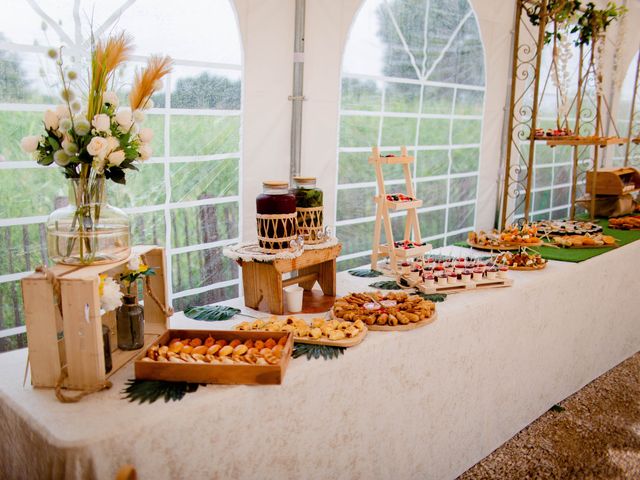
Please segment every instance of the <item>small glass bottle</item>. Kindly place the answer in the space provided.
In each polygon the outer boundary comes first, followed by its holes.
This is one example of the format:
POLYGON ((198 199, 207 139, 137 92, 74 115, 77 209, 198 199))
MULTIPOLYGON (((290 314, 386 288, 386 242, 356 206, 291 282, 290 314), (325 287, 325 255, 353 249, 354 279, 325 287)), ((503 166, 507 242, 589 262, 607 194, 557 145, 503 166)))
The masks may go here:
MULTIPOLYGON (((287 182, 277 181, 265 181, 263 184, 263 191, 256 199, 256 209, 258 215, 293 215, 295 220, 296 208, 296 199, 293 193, 289 192, 289 187, 287 182)), ((283 220, 276 222, 261 222, 258 218, 258 224, 259 234, 266 238, 275 239, 287 239, 280 242, 276 241, 268 243, 259 239, 259 247, 270 250, 287 249, 290 247, 290 240, 295 237, 297 231, 295 221, 290 221, 283 220), (259 231, 262 225, 262 232, 259 231)))
POLYGON ((305 242, 312 244, 317 243, 324 238, 323 223, 323 193, 321 189, 316 186, 316 177, 294 177, 294 187, 292 191, 296 198, 297 216, 297 223, 299 231, 304 237, 305 242))
POLYGON ((118 346, 122 350, 135 350, 141 348, 144 344, 144 310, 138 303, 137 295, 123 295, 123 304, 118 308, 116 313, 118 346))
POLYGON ((102 325, 103 345, 105 365, 105 372, 108 373, 112 370, 112 362, 110 342, 110 337, 111 331, 106 325, 102 325))

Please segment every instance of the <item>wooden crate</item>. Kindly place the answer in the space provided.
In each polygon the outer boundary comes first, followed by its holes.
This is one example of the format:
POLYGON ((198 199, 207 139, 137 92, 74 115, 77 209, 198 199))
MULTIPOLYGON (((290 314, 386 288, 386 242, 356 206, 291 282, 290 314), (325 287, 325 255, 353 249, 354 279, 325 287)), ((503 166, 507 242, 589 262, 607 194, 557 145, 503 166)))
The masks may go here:
POLYGON ((223 339, 229 342, 235 339, 245 340, 266 340, 271 337, 276 341, 283 337, 287 337, 280 361, 277 365, 261 365, 239 364, 234 365, 194 363, 146 362, 141 359, 145 357, 146 352, 141 353, 137 358, 135 364, 135 373, 136 379, 152 380, 181 381, 196 383, 231 384, 264 385, 282 383, 293 349, 293 334, 289 332, 239 331, 181 330, 168 330, 153 343, 160 345, 167 345, 172 338, 199 338, 204 342, 210 336, 217 340, 223 339))
MULTIPOLYGON (((632 167, 623 167, 621 168, 609 168, 599 169, 596 175, 595 190, 595 195, 614 195, 618 196, 637 191, 640 187, 640 172, 636 169, 632 167)), ((593 171, 588 171, 586 179, 586 190, 588 194, 592 194, 593 171)))
MULTIPOLYGON (((117 348, 117 334, 115 326, 115 311, 101 316, 99 293, 99 274, 105 273, 115 278, 122 270, 129 259, 104 265, 77 266, 55 265, 48 270, 59 279, 61 311, 57 305, 53 285, 44 273, 33 273, 22 280, 22 289, 32 385, 38 387, 54 387, 60 378, 62 369, 66 367, 66 377, 62 386, 71 389, 89 389, 103 384, 105 380, 138 354, 140 350, 122 351, 117 348), (102 330, 103 322, 111 328, 112 370, 107 374, 105 370, 102 330)), ((132 255, 143 255, 147 264, 156 270, 156 275, 149 277, 152 289, 161 304, 166 305, 168 294, 165 279, 166 263, 163 249, 155 246, 137 246, 132 249, 132 255)), ((168 321, 163 312, 144 290, 145 342, 143 349, 148 346, 167 330, 168 321)))

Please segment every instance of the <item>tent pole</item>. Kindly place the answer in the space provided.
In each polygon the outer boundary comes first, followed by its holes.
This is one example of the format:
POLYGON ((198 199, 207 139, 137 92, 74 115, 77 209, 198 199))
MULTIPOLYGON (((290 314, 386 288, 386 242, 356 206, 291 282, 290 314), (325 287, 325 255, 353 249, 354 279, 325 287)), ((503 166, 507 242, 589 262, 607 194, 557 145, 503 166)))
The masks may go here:
POLYGON ((291 143, 290 166, 290 181, 295 176, 300 175, 301 165, 301 145, 302 111, 304 98, 303 91, 304 49, 305 19, 305 14, 306 0, 295 0, 295 25, 293 79, 293 90, 292 94, 289 98, 292 102, 291 143))

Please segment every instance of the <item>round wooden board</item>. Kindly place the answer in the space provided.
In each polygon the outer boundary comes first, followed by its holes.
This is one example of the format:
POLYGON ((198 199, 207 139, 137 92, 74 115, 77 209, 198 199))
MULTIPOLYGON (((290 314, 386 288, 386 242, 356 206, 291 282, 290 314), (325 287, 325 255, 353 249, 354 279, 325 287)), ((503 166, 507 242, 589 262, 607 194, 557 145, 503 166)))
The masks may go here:
POLYGON ((362 342, 368 331, 369 327, 367 325, 367 329, 363 330, 360 334, 355 337, 347 338, 341 340, 317 339, 319 340, 302 337, 298 337, 294 336, 294 343, 298 343, 318 345, 332 346, 337 347, 352 347, 357 345, 362 342))
POLYGON ((434 314, 430 317, 421 321, 404 325, 389 326, 387 325, 367 325, 368 329, 372 331, 403 331, 416 329, 422 327, 431 323, 437 319, 437 312, 434 311, 434 314))
POLYGON ((620 246, 616 243, 611 245, 588 245, 570 246, 566 246, 552 242, 549 244, 560 248, 573 249, 583 249, 590 248, 588 249, 601 248, 616 248, 620 246))
POLYGON ((617 226, 608 225, 608 228, 616 230, 627 231, 635 231, 640 230, 640 228, 625 228, 617 226))
POLYGON ((471 247, 476 249, 488 251, 511 251, 520 249, 522 247, 529 247, 527 248, 543 246, 544 243, 540 240, 538 243, 522 244, 506 244, 501 246, 481 245, 475 243, 469 242, 467 239, 467 244, 471 247))
POLYGON ((510 271, 511 270, 520 271, 532 271, 541 270, 545 268, 546 268, 548 262, 545 262, 545 263, 539 266, 529 267, 513 266, 509 266, 510 271))

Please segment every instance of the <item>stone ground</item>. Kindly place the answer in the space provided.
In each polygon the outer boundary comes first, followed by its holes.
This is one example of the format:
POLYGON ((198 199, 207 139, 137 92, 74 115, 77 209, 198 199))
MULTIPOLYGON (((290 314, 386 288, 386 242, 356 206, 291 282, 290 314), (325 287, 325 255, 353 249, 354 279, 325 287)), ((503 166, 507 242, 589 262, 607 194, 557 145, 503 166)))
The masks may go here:
POLYGON ((576 393, 542 416, 484 459, 460 476, 458 480, 512 479, 640 479, 640 352, 592 382, 576 393))

